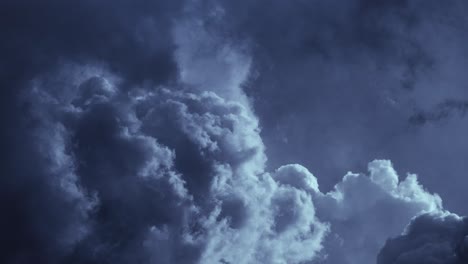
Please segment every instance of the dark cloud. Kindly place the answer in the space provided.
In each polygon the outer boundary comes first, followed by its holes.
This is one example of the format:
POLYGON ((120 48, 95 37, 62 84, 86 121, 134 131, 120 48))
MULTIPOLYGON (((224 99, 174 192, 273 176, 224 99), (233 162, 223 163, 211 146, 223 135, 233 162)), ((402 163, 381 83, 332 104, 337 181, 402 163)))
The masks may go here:
MULTIPOLYGON (((52 69, 26 83, 27 87, 19 96, 24 112, 24 122, 30 127, 21 129, 22 142, 28 143, 14 158, 20 158, 25 152, 35 162, 24 168, 14 167, 5 179, 6 188, 19 187, 11 192, 5 192, 2 202, 8 211, 14 199, 19 201, 18 216, 10 213, 4 226, 6 239, 14 241, 5 245, 6 250, 1 256, 4 263, 147 263, 217 263, 221 261, 243 263, 261 262, 295 263, 312 259, 321 248, 321 242, 327 227, 316 219, 310 194, 291 188, 279 186, 264 169, 265 160, 264 147, 259 135, 258 122, 244 97, 231 100, 220 97, 215 93, 225 94, 227 98, 243 95, 239 85, 246 76, 233 74, 249 69, 238 52, 228 46, 222 51, 223 56, 209 55, 200 58, 208 64, 218 65, 222 76, 233 76, 232 82, 222 82, 190 64, 184 64, 184 56, 199 56, 191 53, 201 51, 207 42, 220 40, 207 38, 200 42, 184 41, 183 37, 177 38, 179 65, 187 76, 203 75, 199 79, 181 78, 181 83, 168 89, 146 84, 129 86, 126 77, 110 71, 108 67, 92 64, 63 63, 58 70, 52 69), (282 213, 292 207, 291 214, 282 213)), ((175 30, 192 30, 189 25, 175 30)), ((13 160, 10 165, 19 165, 19 161, 13 160)))
MULTIPOLYGON (((77 207, 83 218, 71 218, 60 215, 60 211, 73 212, 71 204, 47 210, 60 221, 57 225, 63 232, 55 232, 44 235, 31 233, 26 238, 40 238, 43 246, 51 248, 50 258, 40 247, 30 254, 5 256, 5 263, 30 262, 37 256, 46 263, 151 263, 216 263, 222 260, 230 262, 248 263, 271 259, 267 262, 296 263, 313 258, 321 248, 321 240, 326 230, 325 225, 316 220, 311 195, 296 189, 277 185, 263 169, 265 160, 262 143, 258 134, 257 121, 248 108, 240 103, 226 100, 209 91, 197 94, 159 89, 152 91, 138 89, 127 94, 112 82, 112 75, 94 76, 95 71, 91 71, 89 76, 80 76, 81 65, 53 75, 70 80, 61 90, 54 89, 54 82, 48 81, 46 87, 38 80, 25 98, 33 107, 37 116, 38 128, 31 130, 31 137, 36 137, 40 150, 39 157, 48 158, 61 172, 55 177, 39 176, 38 181, 56 185, 58 203, 77 195, 77 207), (42 138, 55 132, 57 137, 42 138), (69 243, 52 243, 68 239, 69 243), (68 234, 82 236, 68 238, 68 234), (163 246, 165 250, 152 250, 163 246), (239 260, 242 251, 245 257, 239 260)), ((35 230, 47 230, 47 224, 37 221, 44 215, 39 207, 37 212, 21 206, 28 213, 35 230)), ((39 197, 33 193, 31 198, 50 199, 46 193, 39 197)), ((20 244, 30 250, 35 248, 30 245, 20 244)), ((48 202, 37 200, 46 207, 48 202)))
MULTIPOLYGON (((2 88, 0 108, 2 151, 0 203, 1 263, 246 263, 372 263, 388 237, 396 237, 411 218, 428 212, 439 215, 443 211, 441 198, 423 188, 414 174, 401 180, 388 160, 376 160, 368 164, 369 175, 348 172, 342 179, 323 176, 326 188, 319 188, 319 180, 302 165, 290 164, 271 171, 267 166, 267 156, 272 159, 271 167, 296 158, 288 142, 302 143, 309 150, 308 142, 324 141, 314 147, 321 158, 303 154, 297 161, 311 160, 315 163, 334 157, 328 164, 338 170, 355 161, 370 158, 346 142, 330 142, 345 135, 355 139, 368 138, 367 128, 381 125, 369 120, 385 120, 391 125, 399 125, 399 120, 389 118, 397 112, 393 95, 374 88, 386 80, 395 79, 384 87, 403 86, 396 93, 416 93, 420 75, 433 66, 432 56, 416 33, 426 25, 425 14, 433 14, 433 3, 425 7, 409 1, 293 2, 131 1, 83 1, 72 3, 51 0, 46 2, 4 1, 0 4, 1 42, 0 84, 2 88), (335 125, 346 119, 343 111, 363 118, 349 119, 343 127, 335 125), (289 119, 291 126, 285 130, 282 122, 289 119), (260 112, 260 120, 254 115, 253 107, 260 112), (279 144, 276 133, 285 133, 279 144), (393 78, 383 77, 388 70, 393 78), (380 105, 384 97, 388 105, 380 105)), ((460 101, 448 101, 431 115, 441 119, 455 111, 464 113, 466 106, 460 101)), ((399 246, 401 238, 388 241, 380 256, 386 260, 416 244, 399 246)), ((435 226, 420 217, 413 221, 405 236, 418 236, 435 226)), ((462 259, 465 244, 459 242, 449 250, 462 259)))
MULTIPOLYGON (((38 2, 6 0, 0 4, 2 35, 3 40, 0 49, 2 57, 2 74, 10 80, 28 80, 33 78, 34 74, 48 70, 62 60, 68 61, 73 60, 84 62, 90 61, 107 65, 114 71, 124 76, 126 81, 142 81, 146 80, 160 82, 167 81, 173 77, 176 72, 176 66, 171 54, 174 48, 170 34, 170 28, 173 16, 179 13, 181 8, 181 1, 152 1, 140 0, 131 2, 125 1, 84 1, 69 3, 53 0, 38 2)), ((2 82, 7 81, 3 78, 2 82)))
MULTIPOLYGON (((91 84, 96 91, 117 88, 100 77, 88 77, 74 85, 71 68, 65 67, 64 73, 57 73, 59 82, 35 83, 23 100, 31 106, 29 115, 37 124, 24 133, 24 139, 33 144, 27 148, 38 153, 34 156, 30 155, 28 159, 41 164, 29 163, 31 171, 17 168, 11 175, 20 188, 6 193, 5 204, 13 203, 12 198, 32 206, 19 205, 20 219, 11 219, 13 223, 4 226, 9 230, 5 237, 18 239, 18 244, 8 243, 12 250, 2 251, 3 263, 25 263, 33 261, 40 263, 132 263, 138 261, 147 263, 151 256, 142 245, 153 226, 162 226, 168 223, 183 225, 187 207, 181 206, 191 199, 185 196, 182 180, 168 169, 172 162, 173 154, 170 150, 158 144, 153 138, 137 134, 129 128, 135 121, 124 110, 130 105, 121 98, 98 92, 88 96, 88 89, 91 84), (75 96, 87 104, 71 105, 75 96), (18 236, 14 231, 25 232, 24 236, 18 236), (63 77, 69 81, 63 87, 63 77), (62 89, 55 89, 57 84, 62 89)), ((174 256, 167 252, 169 258, 181 263, 191 255, 174 256)), ((172 248, 191 247, 176 242, 172 248)), ((176 233, 181 230, 169 230, 176 233)))
MULTIPOLYGON (((421 18, 418 10, 419 4, 408 1, 373 1, 358 0, 345 3, 337 1, 293 1, 286 3, 280 1, 232 2, 227 1, 219 5, 226 9, 226 17, 228 26, 232 26, 237 34, 252 39, 260 54, 269 56, 273 59, 281 59, 285 62, 302 58, 309 58, 317 55, 331 59, 342 59, 357 58, 361 55, 369 56, 378 59, 391 59, 395 55, 404 60, 411 59, 403 53, 408 51, 412 54, 411 50, 417 44, 403 38, 400 34, 406 34, 420 23, 421 18)), ((422 58, 421 63, 426 59, 422 58)))
POLYGON ((457 264, 467 263, 468 259, 468 220, 453 214, 426 214, 413 219, 402 235, 388 240, 385 246, 379 254, 377 263, 380 264, 392 263, 396 264, 411 263, 457 264))
POLYGON ((462 116, 463 118, 468 110, 468 101, 464 100, 454 99, 450 99, 438 104, 432 109, 429 111, 423 111, 415 113, 414 115, 410 117, 409 122, 414 125, 418 125, 418 126, 433 122, 438 122, 456 115, 462 116))
MULTIPOLYGON (((180 4, 174 1, 168 2, 140 1, 129 3, 125 1, 82 1, 74 3, 65 3, 61 1, 47 1, 37 2, 8 0, 0 2, 0 23, 1 33, 0 56, 1 116, 2 124, 1 135, 2 147, 1 210, 8 216, 2 219, 1 228, 3 236, 0 263, 55 263, 73 250, 73 246, 87 234, 92 224, 87 222, 95 204, 94 194, 82 189, 73 169, 76 165, 68 142, 68 128, 56 122, 59 117, 46 115, 43 108, 22 96, 30 85, 30 81, 46 74, 52 74, 54 68, 60 68, 69 61, 105 65, 122 76, 125 82, 134 83, 146 80, 156 83, 167 82, 175 76, 176 65, 172 55, 174 47, 170 33, 171 17, 178 12, 180 4)), ((57 83, 53 88, 59 91, 65 90, 62 86, 71 85, 70 80, 48 77, 57 83)), ((56 98, 42 98, 39 100, 55 100, 43 104, 63 104, 63 96, 56 98)), ((41 78, 44 86, 54 85, 41 78)), ((38 93, 33 96, 41 96, 45 94, 38 93)))

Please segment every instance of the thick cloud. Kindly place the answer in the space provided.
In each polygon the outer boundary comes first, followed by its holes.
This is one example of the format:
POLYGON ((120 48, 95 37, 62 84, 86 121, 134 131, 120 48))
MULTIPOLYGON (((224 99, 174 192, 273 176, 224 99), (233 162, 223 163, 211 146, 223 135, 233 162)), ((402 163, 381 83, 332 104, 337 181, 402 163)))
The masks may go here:
MULTIPOLYGON (((369 175, 348 173, 329 192, 320 190, 317 178, 300 164, 285 165, 272 172, 266 168, 267 152, 261 137, 259 121, 252 110, 254 102, 242 90, 254 80, 259 61, 254 61, 257 47, 241 39, 265 45, 265 52, 286 58, 295 54, 266 45, 277 36, 275 29, 283 25, 274 24, 263 38, 251 39, 249 34, 260 32, 277 12, 287 17, 296 9, 284 9, 276 1, 267 17, 259 17, 260 27, 248 26, 247 36, 236 36, 237 23, 234 18, 241 8, 235 4, 223 3, 218 5, 206 2, 171 3, 164 1, 110 2, 81 1, 70 6, 54 1, 34 4, 18 1, 6 1, 1 4, 1 22, 10 26, 0 47, 4 59, 1 65, 1 83, 5 88, 1 109, 3 151, 0 205, 6 216, 0 219, 2 237, 0 259, 2 263, 243 263, 374 263, 379 250, 388 237, 396 237, 412 217, 425 213, 442 213, 441 197, 425 190, 411 174, 401 181, 389 161, 377 160, 369 163, 369 175)), ((391 51, 386 58, 405 64, 405 56, 393 58, 394 44, 389 44, 379 25, 369 28, 367 20, 349 31, 345 22, 328 21, 326 12, 318 27, 329 25, 340 41, 357 43, 358 50, 391 51)), ((408 4, 373 5, 364 1, 356 8, 340 10, 350 19, 369 9, 372 17, 400 9, 408 4)), ((404 14, 398 14, 397 28, 411 24, 404 14)), ((332 7, 325 4, 319 10, 306 6, 316 16, 332 7)), ((307 38, 295 26, 290 35, 307 38)), ((294 17, 294 26, 303 24, 302 17, 294 17)), ((341 59, 345 60, 354 53, 352 47, 341 59)), ((244 3, 252 10, 258 10, 256 4, 244 3)), ((283 41, 296 43, 295 37, 286 37, 283 41)), ((329 38, 319 35, 319 43, 329 38)), ((298 50, 308 49, 299 45, 298 50)))
POLYGON ((468 263, 468 219, 460 217, 454 214, 446 213, 442 214, 425 214, 412 220, 403 235, 388 240, 385 246, 379 254, 377 264, 384 264, 390 263, 395 264, 413 263, 456 264, 468 263))
MULTIPOLYGON (((136 87, 121 90, 118 78, 107 71, 87 66, 65 65, 62 70, 32 82, 30 91, 24 97, 38 123, 29 133, 38 143, 39 156, 50 161, 49 173, 37 180, 57 187, 53 193, 60 206, 48 210, 54 215, 63 210, 70 213, 56 217, 58 231, 51 234, 27 234, 37 238, 55 254, 45 257, 40 250, 27 254, 8 256, 11 263, 31 260, 38 254, 43 262, 94 263, 132 263, 136 260, 145 263, 299 263, 313 260, 325 263, 372 263, 387 238, 398 234, 413 216, 426 212, 437 212, 442 209, 440 197, 425 192, 413 174, 401 182, 389 161, 374 161, 369 164, 369 176, 350 173, 328 193, 321 193, 316 177, 299 164, 284 165, 271 174, 265 171, 265 155, 257 120, 246 101, 237 102, 220 97, 213 91, 190 92, 181 87, 176 89, 136 87), (61 203, 70 200, 74 206, 61 203)), ((35 228, 47 230, 47 225, 37 220, 43 217, 42 211, 28 212, 35 228)), ((38 202, 47 207, 50 194, 44 194, 38 202)), ((232 70, 241 64, 232 64, 227 70, 232 70)))
MULTIPOLYGON (((34 204, 29 207, 21 205, 18 209, 21 215, 4 225, 26 233, 1 256, 4 263, 24 263, 32 261, 42 263, 246 263, 297 263, 313 259, 321 248, 321 242, 328 226, 316 219, 311 194, 295 188, 278 185, 264 169, 266 159, 257 121, 240 87, 247 74, 235 75, 240 71, 249 72, 248 64, 241 63, 243 55, 226 45, 222 53, 200 57, 209 65, 218 66, 221 76, 229 76, 233 81, 224 82, 201 71, 198 65, 186 64, 185 56, 197 58, 197 52, 213 45, 223 46, 221 40, 205 38, 200 42, 185 40, 177 35, 183 26, 174 30, 178 50, 177 57, 182 70, 180 83, 166 88, 149 84, 139 85, 125 81, 127 77, 99 65, 72 63, 62 64, 59 70, 51 70, 28 83, 29 88, 22 93, 21 100, 28 122, 35 124, 23 132, 24 139, 35 143, 27 148, 38 153, 31 157, 46 168, 33 167, 35 174, 15 183, 24 188, 40 188, 41 192, 22 196, 20 192, 11 194, 19 200, 34 204), (46 186, 34 185, 33 180, 46 186)), ((15 233, 10 231, 6 237, 14 237, 15 233)))
MULTIPOLYGON (((176 1, 88 1, 68 3, 52 0, 38 2, 5 0, 0 2, 0 29, 1 34, 0 53, 2 59, 0 63, 0 84, 1 88, 0 107, 2 159, 0 184, 2 188, 0 206, 3 215, 0 230, 2 235, 0 263, 53 263, 58 257, 71 253, 74 244, 88 233, 88 214, 96 205, 96 197, 81 188, 76 173, 77 162, 69 146, 69 127, 59 122, 56 109, 51 115, 45 107, 66 105, 62 89, 67 85, 79 85, 68 78, 53 76, 54 69, 60 68, 70 61, 84 64, 103 65, 118 74, 124 82, 133 83, 147 81, 156 83, 167 82, 176 77, 177 69, 173 56, 173 47, 170 27, 172 16, 180 11, 180 3, 176 1), (34 94, 35 100, 23 100, 31 81, 39 78, 42 83, 34 94), (55 95, 50 97, 44 90, 55 95)), ((90 66, 82 69, 94 71, 90 66)))
MULTIPOLYGON (((155 139, 135 132, 137 124, 129 112, 124 112, 130 105, 120 98, 112 83, 100 76, 73 76, 80 68, 64 67, 64 73, 54 73, 59 81, 33 82, 31 90, 24 98, 31 106, 31 114, 37 121, 37 126, 29 131, 25 137, 35 141, 37 146, 30 146, 33 150, 37 149, 40 157, 50 162, 43 176, 37 172, 33 175, 39 183, 54 188, 28 197, 18 196, 18 200, 36 203, 35 212, 23 206, 19 207, 20 212, 28 214, 26 223, 16 223, 19 229, 32 229, 20 243, 18 249, 25 247, 24 252, 16 250, 13 256, 6 256, 6 263, 24 263, 33 261, 43 263, 55 263, 63 261, 69 263, 103 263, 145 261, 146 257, 141 244, 152 224, 177 223, 184 220, 184 210, 173 210, 191 198, 186 196, 181 178, 169 170, 173 157, 173 152, 157 143, 155 139), (51 225, 64 231, 58 232, 48 230, 51 225), (80 213, 80 218, 66 215, 80 213), (61 240, 70 241, 66 245, 61 240), (89 95, 89 89, 95 92, 89 95), (56 202, 57 207, 50 207, 56 202), (31 240, 31 245, 24 242, 31 240), (63 203, 69 200, 70 205, 63 203), (43 233, 36 233, 38 229, 43 233), (52 221, 58 222, 55 226, 52 221)), ((25 186, 31 184, 32 179, 27 178, 18 184, 25 186)), ((88 73, 99 74, 90 68, 88 73)))
POLYGON ((374 263, 378 253, 388 237, 398 235, 413 216, 426 212, 440 212, 442 208, 440 196, 428 193, 418 182, 416 175, 411 174, 401 181, 389 161, 377 160, 369 163, 369 175, 349 173, 335 186, 334 190, 324 194, 318 190, 317 181, 309 171, 300 165, 289 165, 279 168, 274 175, 275 179, 285 186, 292 186, 307 191, 312 194, 317 216, 320 220, 330 224, 330 231, 324 242, 324 255, 319 262, 324 263, 374 263))
MULTIPOLYGON (((1 208, 6 216, 1 219, 2 243, 0 259, 2 263, 112 262, 133 263, 152 258, 144 252, 142 243, 147 237, 150 228, 155 235, 154 241, 170 232, 179 236, 183 233, 180 229, 154 228, 150 225, 185 222, 184 215, 196 211, 189 206, 174 210, 180 205, 190 201, 179 175, 170 169, 174 159, 173 151, 158 144, 154 138, 135 132, 139 122, 125 109, 132 106, 122 94, 127 84, 148 79, 157 83, 170 79, 176 68, 172 60, 172 40, 169 18, 173 4, 142 2, 135 3, 113 2, 111 8, 104 2, 81 2, 72 6, 53 1, 35 4, 18 1, 7 1, 1 3, 3 30, 1 75, 2 89, 2 149, 1 208), (89 67, 97 64, 104 65, 119 76, 119 81, 99 69, 103 66, 89 67), (59 61, 82 61, 86 66, 72 66, 59 61), (61 71, 54 70, 56 64, 61 71)), ((180 256, 172 257, 169 249, 167 262, 193 262, 197 254, 195 243, 182 244, 182 239, 171 237, 174 242, 170 249, 189 248, 180 256)))
MULTIPOLYGON (((121 91, 104 71, 95 77, 95 71, 85 70, 92 75, 76 76, 74 72, 83 72, 80 66, 70 66, 62 73, 54 73, 58 80, 70 80, 64 87, 62 82, 47 81, 47 87, 38 79, 26 97, 38 118, 39 126, 30 132, 44 150, 41 155, 52 163, 50 167, 61 172, 56 177, 37 179, 57 186, 57 201, 74 198, 83 218, 71 219, 58 215, 63 233, 56 232, 40 238, 45 245, 63 253, 43 260, 48 263, 59 261, 82 263, 133 263, 137 261, 145 263, 217 263, 221 261, 232 263, 297 263, 313 258, 320 249, 327 226, 316 219, 311 194, 295 188, 277 185, 264 170, 265 159, 261 140, 258 133, 258 122, 248 107, 236 102, 226 100, 211 92, 191 93, 160 88, 152 91, 142 88, 136 88, 127 93, 121 91), (64 239, 71 240, 66 244, 60 243, 55 245, 50 242, 64 239), (56 137, 42 139, 48 134, 57 133, 56 137), (69 233, 79 237, 68 237, 69 233)), ((42 212, 38 211, 29 218, 41 229, 47 229, 46 223, 36 223, 42 212)), ((61 209, 48 208, 54 214, 72 209, 65 206, 61 209)), ((23 254, 24 261, 32 261, 34 255, 23 254)), ((22 261, 16 255, 9 262, 22 261)))

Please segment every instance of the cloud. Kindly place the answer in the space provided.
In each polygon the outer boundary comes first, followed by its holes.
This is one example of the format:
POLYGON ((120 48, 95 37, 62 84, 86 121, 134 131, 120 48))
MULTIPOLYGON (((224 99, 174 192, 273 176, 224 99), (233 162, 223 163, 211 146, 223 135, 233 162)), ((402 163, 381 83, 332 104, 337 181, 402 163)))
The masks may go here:
MULTIPOLYGON (((63 83, 47 82, 47 87, 37 80, 25 98, 33 107, 32 115, 37 115, 39 128, 31 130, 31 136, 38 140, 41 155, 55 163, 67 162, 62 169, 63 177, 70 174, 70 179, 54 178, 41 180, 56 185, 61 194, 58 201, 73 195, 80 198, 83 218, 62 220, 66 235, 80 228, 87 231, 81 236, 73 239, 68 246, 70 250, 61 255, 45 259, 50 262, 61 261, 76 263, 133 263, 137 260, 146 263, 193 263, 199 261, 203 263, 249 263, 265 261, 272 263, 297 263, 314 258, 321 247, 321 242, 328 226, 317 220, 311 194, 295 188, 278 185, 264 169, 265 159, 263 145, 258 133, 258 121, 249 108, 240 103, 223 99, 212 92, 192 93, 161 88, 154 90, 138 89, 125 93, 112 83, 112 75, 74 76, 75 72, 88 72, 79 66, 74 66, 54 75, 70 80, 78 79, 76 85, 71 82, 60 90, 54 87, 63 83), (60 139, 42 137, 55 131, 60 139), (51 147, 45 144, 50 141, 55 145, 51 147), (163 246, 166 250, 152 251, 163 246), (67 179, 67 185, 58 184, 67 179)), ((63 233, 53 233, 43 243, 52 247, 51 241, 67 238, 63 233)), ((26 262, 31 260, 39 251, 22 255, 26 262)), ((37 212, 30 220, 35 222, 42 212, 37 212)), ((54 214, 69 208, 55 209, 54 214)), ((65 246, 59 243, 55 251, 65 246)))
POLYGON ((117 77, 104 70, 98 71, 70 65, 61 73, 54 73, 59 83, 35 81, 27 98, 32 105, 40 125, 31 132, 40 144, 56 144, 38 147, 45 150, 41 155, 50 159, 52 163, 63 163, 61 171, 70 178, 52 178, 50 182, 67 182, 60 185, 61 200, 69 196, 78 197, 82 217, 72 221, 65 218, 64 233, 58 233, 49 239, 69 239, 69 244, 55 245, 65 253, 53 257, 71 262, 96 262, 131 263, 136 259, 149 263, 219 263, 299 263, 318 259, 324 263, 372 263, 379 249, 388 237, 397 235, 413 216, 426 212, 439 212, 442 208, 440 198, 425 191, 418 183, 414 174, 401 181, 389 161, 374 161, 369 164, 369 175, 348 173, 332 192, 322 193, 314 175, 301 165, 293 164, 283 166, 271 174, 265 170, 266 158, 262 141, 259 135, 258 121, 248 104, 224 99, 212 91, 194 93, 178 89, 136 87, 130 90, 120 90, 117 77), (66 234, 73 234, 75 230, 83 230, 80 236, 67 238, 66 234), (56 89, 63 79, 71 80, 66 86, 56 89), (43 138, 54 130, 60 140, 55 137, 43 138), (151 249, 162 247, 167 249, 155 251, 151 249))
POLYGON ((349 173, 329 192, 323 193, 315 176, 300 164, 285 165, 272 172, 266 169, 267 155, 260 133, 260 126, 249 99, 242 89, 251 76, 252 66, 251 56, 242 44, 225 36, 192 15, 189 6, 141 1, 132 5, 119 1, 109 10, 106 2, 81 2, 70 7, 51 1, 41 6, 9 1, 1 4, 14 14, 25 12, 30 20, 22 21, 19 16, 2 16, 2 21, 13 23, 1 50, 5 55, 20 41, 37 30, 42 33, 42 44, 25 43, 23 49, 14 49, 6 58, 12 78, 3 80, 11 97, 2 99, 2 118, 6 128, 1 131, 7 155, 3 161, 7 166, 1 181, 0 204, 7 217, 1 219, 0 230, 6 241, 1 243, 0 263, 246 263, 372 263, 388 237, 398 235, 410 218, 428 212, 437 213, 443 210, 440 197, 425 190, 411 174, 401 181, 389 161, 377 160, 369 163, 369 175, 349 173), (170 16, 183 11, 189 13, 184 19, 172 25, 170 16), (29 58, 34 63, 22 71, 18 70, 29 58), (69 15, 72 8, 77 15, 69 15))
POLYGON ((252 76, 245 90, 253 102, 263 128, 262 134, 269 153, 269 167, 273 169, 285 163, 299 163, 315 169, 324 189, 329 189, 340 180, 342 173, 350 169, 361 169, 371 158, 387 158, 379 152, 391 134, 399 134, 408 116, 401 116, 422 78, 432 71, 437 63, 431 39, 426 38, 426 30, 433 37, 431 24, 436 18, 455 13, 448 4, 443 6, 431 1, 382 1, 352 0, 345 3, 341 1, 294 1, 210 1, 201 8, 207 15, 202 19, 203 23, 215 28, 234 43, 247 41, 252 52, 252 76))
POLYGON ((159 84, 169 82, 174 79, 177 74, 177 66, 173 56, 175 48, 171 34, 172 18, 182 11, 184 1, 159 1, 139 0, 130 2, 121 0, 113 1, 93 1, 87 0, 66 4, 57 0, 49 0, 38 3, 32 3, 28 1, 14 1, 8 0, 0 2, 2 33, 2 42, 0 46, 0 53, 3 58, 0 67, 2 74, 1 82, 5 89, 13 89, 36 77, 40 74, 45 74, 55 67, 60 67, 64 62, 75 61, 83 63, 101 64, 122 76, 124 81, 132 83, 151 82, 159 84))
POLYGON ((456 264, 466 263, 468 260, 468 221, 466 217, 459 217, 458 215, 449 213, 441 213, 437 214, 424 214, 413 219, 402 235, 388 240, 384 247, 379 254, 377 264, 383 264, 390 263, 394 264, 413 263, 456 264))
MULTIPOLYGON (((31 83, 31 88, 24 98, 31 106, 31 115, 37 119, 38 126, 29 133, 39 143, 40 157, 48 158, 52 164, 60 164, 60 174, 54 178, 41 180, 58 186, 59 201, 74 198, 80 218, 63 218, 60 227, 64 230, 41 238, 44 244, 61 253, 45 258, 47 262, 94 263, 132 263, 136 260, 146 263, 298 263, 316 260, 325 263, 372 263, 379 249, 389 236, 395 236, 413 216, 426 212, 442 210, 440 198, 425 191, 418 183, 414 174, 401 181, 389 161, 375 161, 369 164, 370 176, 350 173, 328 193, 321 193, 316 177, 300 164, 284 165, 271 174, 265 170, 265 150, 259 134, 258 121, 246 101, 237 102, 220 97, 213 91, 188 91, 183 87, 149 89, 141 86, 123 90, 119 86, 119 78, 105 70, 79 65, 67 65, 58 72, 31 83), (70 241, 56 245, 50 241, 70 241)), ((29 219, 37 225, 42 212, 37 212, 29 219)), ((56 209, 50 208, 51 213, 71 209, 66 205, 56 209)), ((26 262, 40 251, 22 255, 26 262)), ((47 205, 47 195, 43 203, 47 205)))
MULTIPOLYGON (((266 159, 257 120, 245 99, 226 94, 224 99, 216 94, 235 89, 234 94, 243 95, 240 86, 245 75, 226 83, 217 80, 214 86, 208 72, 199 72, 199 68, 181 64, 185 72, 202 74, 203 83, 181 77, 180 84, 170 87, 156 87, 148 85, 128 85, 123 76, 102 67, 70 63, 30 81, 28 90, 21 97, 29 120, 34 120, 34 126, 24 133, 25 138, 37 143, 28 147, 39 152, 35 158, 50 160, 49 170, 60 163, 60 173, 54 178, 47 173, 34 176, 39 182, 56 186, 56 190, 46 192, 40 196, 17 197, 26 202, 34 201, 45 208, 53 195, 58 203, 73 196, 80 217, 68 217, 60 211, 73 212, 71 204, 48 208, 49 215, 22 206, 18 209, 29 216, 27 223, 17 223, 18 229, 46 230, 52 215, 59 215, 57 227, 64 231, 44 234, 32 232, 24 235, 33 241, 31 245, 20 243, 15 249, 20 254, 2 255, 6 263, 37 261, 45 263, 162 263, 254 263, 264 261, 272 263, 297 263, 313 259, 321 249, 321 242, 329 226, 316 219, 311 195, 299 189, 278 185, 264 169, 266 159), (50 250, 50 254, 44 254, 44 247, 50 250), (66 239, 68 243, 54 243, 66 239)), ((227 76, 245 66, 236 59, 242 57, 230 50, 228 56, 204 57, 205 62, 229 66, 220 69, 227 76)), ((181 54, 193 47, 180 45, 181 54)), ((28 184, 33 179, 25 178, 28 184)))
POLYGON ((290 186, 307 191, 312 194, 316 214, 318 219, 330 225, 330 232, 324 240, 324 248, 320 263, 374 263, 378 253, 388 237, 398 235, 411 218, 425 212, 439 212, 443 209, 441 199, 438 195, 429 193, 418 183, 416 175, 409 174, 404 180, 400 180, 391 163, 385 160, 376 160, 368 164, 369 175, 349 173, 329 193, 323 193, 319 191, 315 177, 305 168, 300 165, 289 165, 279 168, 273 177, 282 185, 290 186))
POLYGON ((421 111, 414 114, 409 118, 409 122, 414 125, 418 125, 421 126, 431 122, 439 122, 443 120, 451 117, 457 114, 463 118, 468 110, 468 101, 464 100, 454 99, 450 99, 442 102, 438 104, 432 109, 428 111, 421 111))

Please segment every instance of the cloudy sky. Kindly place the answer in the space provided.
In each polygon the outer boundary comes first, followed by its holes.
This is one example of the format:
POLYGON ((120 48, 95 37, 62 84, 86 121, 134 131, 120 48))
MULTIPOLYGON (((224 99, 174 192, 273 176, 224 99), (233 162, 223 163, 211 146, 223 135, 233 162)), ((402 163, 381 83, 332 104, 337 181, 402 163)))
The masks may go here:
POLYGON ((468 2, 461 0, 326 0, 79 0, 0 0, 1 173, 0 180, 0 264, 46 264, 168 264, 172 263, 231 264, 461 264, 468 263, 468 190, 468 73, 468 2))

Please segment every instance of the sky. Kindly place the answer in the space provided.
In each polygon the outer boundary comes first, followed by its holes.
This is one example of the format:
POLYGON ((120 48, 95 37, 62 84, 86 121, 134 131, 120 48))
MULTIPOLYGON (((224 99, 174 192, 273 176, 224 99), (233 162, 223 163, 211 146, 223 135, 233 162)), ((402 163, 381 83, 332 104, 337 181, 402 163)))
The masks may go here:
POLYGON ((460 0, 348 0, 267 0, 101 0, 61 1, 0 0, 0 121, 1 156, 0 197, 0 264, 53 264, 77 263, 150 264, 190 263, 213 264, 468 264, 467 170, 468 144, 468 89, 467 2, 460 0))

